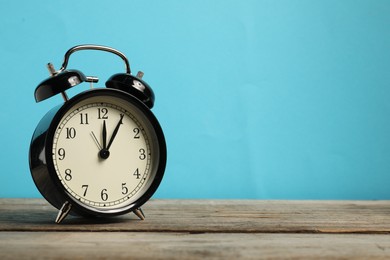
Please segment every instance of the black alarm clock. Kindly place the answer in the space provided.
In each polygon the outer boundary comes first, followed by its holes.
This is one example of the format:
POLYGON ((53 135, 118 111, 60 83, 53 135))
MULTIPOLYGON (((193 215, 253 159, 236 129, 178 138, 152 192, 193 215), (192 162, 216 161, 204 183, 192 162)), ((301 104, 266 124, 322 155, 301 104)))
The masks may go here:
POLYGON ((164 175, 167 157, 166 144, 162 128, 151 110, 154 104, 154 93, 148 84, 142 79, 143 73, 139 72, 136 76, 132 76, 128 60, 124 54, 110 47, 97 45, 80 45, 67 50, 62 67, 57 72, 51 63, 47 65, 52 76, 40 83, 35 90, 35 100, 39 102, 58 94, 62 95, 64 102, 50 110, 41 120, 36 128, 31 141, 29 153, 29 161, 31 173, 36 186, 45 199, 60 211, 55 222, 60 223, 69 213, 87 217, 109 217, 134 212, 139 218, 145 219, 141 206, 150 199, 157 189, 164 175), (66 70, 70 54, 82 50, 95 50, 109 52, 121 57, 125 64, 126 72, 113 75, 107 80, 105 88, 92 88, 69 98, 65 91, 83 82, 97 83, 99 78, 86 76, 80 70, 66 70))

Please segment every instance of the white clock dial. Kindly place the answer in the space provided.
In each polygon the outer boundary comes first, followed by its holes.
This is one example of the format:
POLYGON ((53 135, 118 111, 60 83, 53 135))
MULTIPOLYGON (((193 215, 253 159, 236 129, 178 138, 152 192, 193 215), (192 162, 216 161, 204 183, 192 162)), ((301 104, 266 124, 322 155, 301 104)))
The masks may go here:
POLYGON ((153 168, 158 154, 155 143, 156 138, 147 119, 139 109, 130 103, 113 96, 96 96, 82 101, 73 106, 61 119, 54 136, 52 154, 54 165, 58 178, 68 194, 78 203, 93 209, 102 211, 119 209, 131 204, 139 198, 149 187, 154 176, 153 168))

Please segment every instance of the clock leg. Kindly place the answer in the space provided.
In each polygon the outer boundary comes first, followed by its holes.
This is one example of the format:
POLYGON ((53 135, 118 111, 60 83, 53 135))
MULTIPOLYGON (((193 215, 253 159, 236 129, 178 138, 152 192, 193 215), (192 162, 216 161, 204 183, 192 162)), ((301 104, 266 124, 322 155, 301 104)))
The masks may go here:
POLYGON ((61 223, 63 219, 67 216, 70 211, 72 207, 72 206, 67 200, 62 206, 59 212, 58 213, 57 217, 55 221, 55 223, 59 224, 60 223, 61 223))
POLYGON ((132 212, 142 220, 146 219, 145 218, 145 216, 141 208, 138 208, 136 209, 132 212))

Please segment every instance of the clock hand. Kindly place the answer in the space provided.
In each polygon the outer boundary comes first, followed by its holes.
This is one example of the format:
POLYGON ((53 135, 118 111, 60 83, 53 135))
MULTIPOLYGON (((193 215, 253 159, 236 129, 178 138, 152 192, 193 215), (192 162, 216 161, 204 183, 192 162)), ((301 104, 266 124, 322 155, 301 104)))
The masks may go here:
POLYGON ((107 159, 108 158, 110 154, 109 149, 111 147, 112 143, 116 136, 118 132, 119 128, 122 123, 122 122, 124 115, 125 114, 120 114, 120 119, 116 127, 115 128, 113 133, 107 146, 107 133, 105 119, 103 122, 103 129, 102 133, 103 139, 103 146, 99 153, 100 158, 105 159, 107 159))
POLYGON ((101 149, 107 149, 108 151, 107 146, 107 136, 106 123, 104 119, 103 124, 102 136, 103 140, 103 148, 101 149))
POLYGON ((110 146, 111 148, 112 143, 118 132, 119 128, 122 123, 122 122, 124 115, 125 114, 120 114, 120 119, 116 127, 117 128, 115 128, 110 140, 109 141, 108 145, 106 149, 109 150, 110 146))
POLYGON ((103 124, 102 136, 103 142, 103 147, 101 149, 99 153, 100 158, 102 159, 106 159, 108 158, 110 154, 107 147, 107 134, 106 123, 104 119, 103 124))
POLYGON ((96 136, 93 131, 91 131, 91 135, 99 149, 100 151, 102 148, 99 142, 96 137, 96 136))

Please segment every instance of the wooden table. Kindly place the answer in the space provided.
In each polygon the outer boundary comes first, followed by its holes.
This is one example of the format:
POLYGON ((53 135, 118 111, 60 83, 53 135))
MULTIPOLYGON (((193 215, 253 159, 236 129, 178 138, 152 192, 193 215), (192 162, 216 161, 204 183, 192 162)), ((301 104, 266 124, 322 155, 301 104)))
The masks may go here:
POLYGON ((142 207, 147 219, 141 222, 133 213, 108 220, 100 219, 90 220, 74 217, 67 217, 61 225, 53 223, 58 211, 41 199, 0 199, 0 259, 82 258, 86 259, 105 258, 119 259, 124 258, 151 259, 282 259, 329 258, 390 259, 390 201, 272 201, 250 200, 152 200, 142 207))

